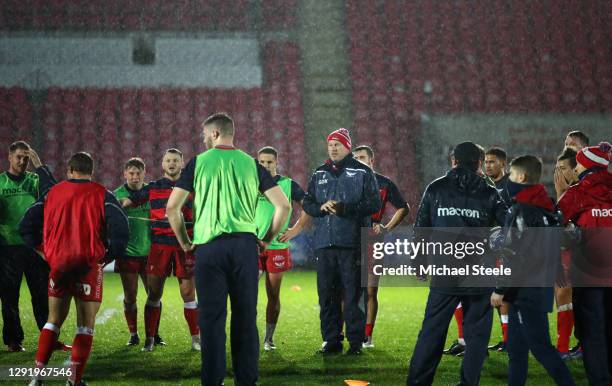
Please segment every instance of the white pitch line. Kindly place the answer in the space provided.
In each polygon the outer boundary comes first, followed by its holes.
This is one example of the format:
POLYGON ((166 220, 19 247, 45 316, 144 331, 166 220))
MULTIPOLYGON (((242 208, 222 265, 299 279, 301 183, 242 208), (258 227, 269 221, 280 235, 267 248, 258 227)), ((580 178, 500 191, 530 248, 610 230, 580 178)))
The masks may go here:
POLYGON ((109 308, 111 309, 106 309, 102 314, 97 316, 95 322, 96 325, 101 325, 106 323, 111 317, 119 312, 118 310, 114 308, 109 308))

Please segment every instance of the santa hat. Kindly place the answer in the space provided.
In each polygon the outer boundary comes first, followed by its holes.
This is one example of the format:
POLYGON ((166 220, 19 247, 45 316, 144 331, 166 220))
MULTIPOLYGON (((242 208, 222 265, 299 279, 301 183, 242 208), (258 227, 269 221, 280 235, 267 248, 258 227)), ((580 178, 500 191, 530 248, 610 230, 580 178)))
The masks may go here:
POLYGON ((348 130, 344 128, 339 128, 328 135, 327 139, 327 143, 328 142, 332 140, 336 140, 340 142, 345 147, 349 150, 351 150, 351 140, 350 135, 348 130))
POLYGON ((594 167, 598 167, 607 168, 610 162, 610 152, 612 149, 612 145, 607 142, 601 142, 599 145, 595 146, 586 147, 582 149, 577 153, 576 160, 579 163, 587 169, 594 167))

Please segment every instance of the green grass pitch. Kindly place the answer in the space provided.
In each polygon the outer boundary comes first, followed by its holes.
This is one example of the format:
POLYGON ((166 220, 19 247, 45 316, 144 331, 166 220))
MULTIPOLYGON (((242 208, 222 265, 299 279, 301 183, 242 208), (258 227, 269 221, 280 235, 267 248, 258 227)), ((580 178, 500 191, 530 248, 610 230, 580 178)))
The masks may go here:
MULTIPOLYGON (((381 288, 379 294, 380 311, 374 334, 375 348, 367 351, 360 357, 335 356, 323 358, 315 353, 321 344, 316 287, 315 272, 296 270, 285 275, 281 297, 282 309, 275 337, 276 352, 260 352, 260 385, 343 385, 343 379, 356 379, 367 380, 373 385, 404 385, 408 364, 422 320, 428 290, 424 288, 381 288)), ((199 385, 200 354, 190 351, 190 340, 176 280, 171 277, 165 286, 160 334, 169 344, 150 353, 140 353, 140 347, 125 347, 128 335, 122 307, 122 288, 118 274, 106 273, 104 279, 104 299, 99 315, 100 323, 96 326, 93 352, 86 369, 85 378, 92 385, 199 385)), ((26 336, 24 353, 10 354, 3 351, 0 355, 0 365, 33 365, 38 336, 29 302, 30 296, 24 283, 22 288, 21 314, 26 336)), ((481 385, 503 385, 507 383, 507 354, 492 353, 483 367, 481 385)), ((435 385, 456 385, 459 380, 460 358, 444 356, 438 369, 435 385)), ((528 385, 550 385, 554 384, 541 366, 531 357, 528 385)), ((262 280, 260 284, 258 312, 258 323, 261 339, 264 331, 266 298, 262 280)), ((75 313, 73 308, 62 330, 61 339, 69 343, 75 331, 75 313)), ((587 384, 581 361, 570 361, 569 365, 577 383, 583 385, 587 384)), ((139 332, 143 338, 143 314, 145 297, 142 286, 139 291, 139 332)), ((497 316, 495 316, 491 341, 496 344, 501 334, 497 316)), ((55 352, 51 364, 62 364, 68 354, 55 352)), ((448 345, 457 337, 454 320, 449 330, 448 345)), ((228 351, 228 371, 226 385, 233 385, 231 363, 228 351)), ((551 314, 551 333, 556 333, 555 316, 551 314)), ((48 381, 50 385, 64 383, 48 381)), ((11 384, 25 384, 22 380, 11 384)), ((11 383, 0 380, 0 385, 11 383)))

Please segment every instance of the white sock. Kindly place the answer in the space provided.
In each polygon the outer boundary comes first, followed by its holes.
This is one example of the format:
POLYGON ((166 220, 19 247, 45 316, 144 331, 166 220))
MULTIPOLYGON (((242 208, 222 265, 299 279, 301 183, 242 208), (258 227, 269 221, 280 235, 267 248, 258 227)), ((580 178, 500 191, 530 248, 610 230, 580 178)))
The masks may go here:
POLYGON ((190 302, 184 302, 184 308, 187 309, 197 309, 198 307, 197 301, 192 301, 190 302))
POLYGON ((465 345, 465 342, 464 338, 458 338, 458 343, 462 345, 465 345))
POLYGON ((43 327, 43 329, 51 330, 52 331, 59 335, 60 329, 59 327, 52 323, 46 323, 43 327))
POLYGON ((94 329, 83 326, 79 326, 78 328, 77 326, 77 334, 88 335, 94 336, 94 329))

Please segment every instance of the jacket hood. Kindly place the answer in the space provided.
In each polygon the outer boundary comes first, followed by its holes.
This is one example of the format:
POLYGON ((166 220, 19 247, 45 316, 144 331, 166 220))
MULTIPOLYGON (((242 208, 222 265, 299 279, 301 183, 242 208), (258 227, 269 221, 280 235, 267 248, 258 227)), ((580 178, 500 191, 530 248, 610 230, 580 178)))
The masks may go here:
POLYGON ((589 174, 584 177, 580 183, 581 187, 581 191, 598 201, 612 203, 612 174, 606 170, 602 170, 589 174))
POLYGON ((489 187, 484 179, 479 175, 475 172, 469 170, 465 168, 459 166, 447 172, 447 177, 454 186, 461 191, 472 194, 476 193, 481 192, 489 187))
POLYGON ((531 205, 542 208, 550 212, 554 211, 554 206, 552 201, 548 195, 545 188, 543 184, 534 184, 526 187, 520 191, 514 196, 514 200, 519 203, 531 205))

